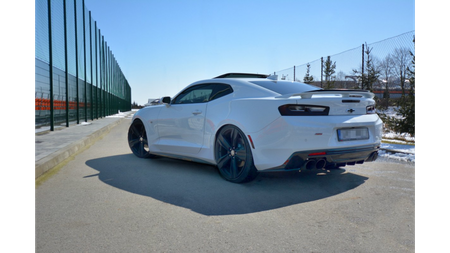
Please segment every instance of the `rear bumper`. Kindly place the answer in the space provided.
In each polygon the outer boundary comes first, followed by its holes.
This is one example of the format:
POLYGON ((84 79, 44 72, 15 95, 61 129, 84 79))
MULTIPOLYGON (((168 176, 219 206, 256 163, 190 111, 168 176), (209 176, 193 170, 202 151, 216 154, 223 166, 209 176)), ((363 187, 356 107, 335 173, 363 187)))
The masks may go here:
POLYGON ((260 171, 276 168, 285 168, 287 159, 291 164, 289 165, 294 169, 300 168, 309 159, 317 159, 318 157, 308 157, 312 153, 326 153, 321 158, 326 159, 326 163, 348 163, 366 161, 373 152, 377 151, 381 143, 382 131, 382 122, 376 114, 371 114, 367 115, 343 116, 329 116, 281 117, 276 120, 260 131, 255 133, 248 133, 252 138, 255 148, 252 150, 255 166, 260 171), (339 129, 348 128, 356 128, 358 127, 367 127, 369 131, 369 139, 346 141, 340 141, 337 134, 339 129), (289 160, 299 160, 294 163, 289 160))
POLYGON ((286 161, 283 165, 266 170, 265 171, 295 170, 321 168, 331 165, 332 166, 341 166, 359 164, 366 162, 371 162, 376 160, 378 156, 379 145, 369 145, 365 146, 346 148, 303 151, 293 153, 286 161))

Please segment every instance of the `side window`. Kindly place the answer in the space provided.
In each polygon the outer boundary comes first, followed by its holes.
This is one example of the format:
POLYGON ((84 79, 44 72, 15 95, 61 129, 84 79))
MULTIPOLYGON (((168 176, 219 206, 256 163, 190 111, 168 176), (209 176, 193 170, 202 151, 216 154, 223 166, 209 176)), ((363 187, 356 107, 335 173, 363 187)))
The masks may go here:
POLYGON ((230 85, 224 84, 215 84, 216 87, 215 88, 213 93, 210 98, 210 101, 214 100, 229 94, 233 92, 233 90, 230 85))
POLYGON ((213 91, 215 85, 211 84, 200 84, 202 85, 197 85, 189 88, 184 91, 181 93, 174 99, 173 104, 184 104, 199 103, 203 103, 208 102, 213 91))

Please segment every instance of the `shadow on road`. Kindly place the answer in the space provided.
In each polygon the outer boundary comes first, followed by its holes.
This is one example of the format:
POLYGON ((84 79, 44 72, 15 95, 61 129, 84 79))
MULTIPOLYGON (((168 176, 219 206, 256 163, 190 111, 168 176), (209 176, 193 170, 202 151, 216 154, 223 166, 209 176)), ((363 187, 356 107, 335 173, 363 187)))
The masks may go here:
POLYGON ((244 184, 236 184, 228 182, 221 178, 215 167, 206 165, 164 158, 158 159, 138 159, 132 153, 89 160, 86 164, 100 173, 92 175, 86 175, 85 178, 97 176, 103 182, 119 189, 149 197, 174 205, 190 209, 195 212, 205 215, 227 215, 259 212, 321 199, 336 195, 352 189, 364 183, 369 178, 346 172, 344 169, 335 170, 319 175, 314 171, 302 172, 282 172, 260 173, 254 181, 244 184))

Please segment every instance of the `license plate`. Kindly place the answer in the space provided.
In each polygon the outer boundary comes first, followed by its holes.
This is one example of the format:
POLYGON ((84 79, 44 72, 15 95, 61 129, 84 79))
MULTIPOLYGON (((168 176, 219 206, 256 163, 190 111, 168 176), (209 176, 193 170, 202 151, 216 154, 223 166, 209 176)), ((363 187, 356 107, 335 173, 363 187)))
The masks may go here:
POLYGON ((338 140, 341 141, 363 140, 369 139, 369 133, 368 128, 363 127, 361 128, 351 128, 339 129, 337 130, 338 140))

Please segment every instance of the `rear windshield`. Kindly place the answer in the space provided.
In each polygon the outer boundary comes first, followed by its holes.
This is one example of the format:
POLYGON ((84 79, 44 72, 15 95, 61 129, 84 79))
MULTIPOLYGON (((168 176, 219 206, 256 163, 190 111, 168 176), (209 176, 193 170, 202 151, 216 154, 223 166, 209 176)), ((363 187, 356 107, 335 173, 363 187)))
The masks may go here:
POLYGON ((321 90, 318 87, 302 83, 297 82, 281 81, 273 81, 266 80, 262 81, 255 81, 251 82, 262 87, 283 95, 290 94, 307 92, 308 91, 317 90, 321 90))

